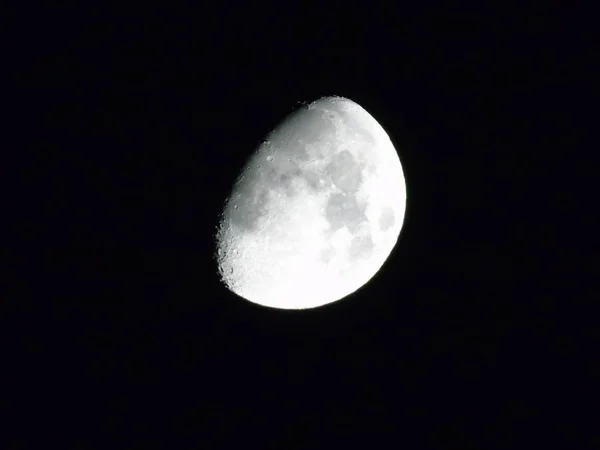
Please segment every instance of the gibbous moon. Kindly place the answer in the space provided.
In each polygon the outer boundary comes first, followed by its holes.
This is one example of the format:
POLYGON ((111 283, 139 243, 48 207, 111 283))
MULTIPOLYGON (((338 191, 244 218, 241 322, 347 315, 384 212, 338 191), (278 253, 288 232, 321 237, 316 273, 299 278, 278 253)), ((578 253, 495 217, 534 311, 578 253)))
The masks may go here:
POLYGON ((383 265, 396 244, 405 217, 406 191, 404 175, 398 155, 385 131, 367 111, 349 99, 338 97, 325 97, 303 107, 290 115, 272 131, 249 159, 247 165, 239 176, 225 204, 218 229, 216 258, 221 278, 229 290, 251 302, 265 306, 284 309, 302 309, 318 307, 344 298, 368 282, 383 265))

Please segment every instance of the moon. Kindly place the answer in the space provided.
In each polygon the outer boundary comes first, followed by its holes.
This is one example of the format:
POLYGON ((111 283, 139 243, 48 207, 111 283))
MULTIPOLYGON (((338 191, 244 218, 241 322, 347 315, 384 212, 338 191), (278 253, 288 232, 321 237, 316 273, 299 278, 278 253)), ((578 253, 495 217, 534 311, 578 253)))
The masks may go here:
POLYGON ((396 245, 404 220, 406 205, 406 186, 400 159, 388 135, 379 123, 363 108, 353 101, 342 97, 324 97, 302 107, 283 120, 267 137, 251 156, 225 202, 216 235, 216 260, 221 280, 230 291, 251 302, 264 306, 283 309, 304 309, 318 307, 342 299, 362 287, 379 271, 396 245))

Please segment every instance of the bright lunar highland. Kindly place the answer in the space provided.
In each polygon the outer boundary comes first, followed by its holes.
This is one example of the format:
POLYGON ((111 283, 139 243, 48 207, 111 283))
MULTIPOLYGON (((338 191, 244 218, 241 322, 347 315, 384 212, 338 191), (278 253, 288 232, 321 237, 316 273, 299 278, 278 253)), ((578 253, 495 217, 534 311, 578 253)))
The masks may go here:
POLYGON ((383 265, 397 242, 405 216, 406 198, 405 180, 399 157, 387 133, 367 111, 349 99, 338 97, 324 97, 295 111, 273 130, 251 156, 225 203, 217 233, 217 249, 216 258, 221 278, 229 290, 251 302, 265 306, 284 309, 303 309, 317 307, 344 298, 366 284, 383 265))

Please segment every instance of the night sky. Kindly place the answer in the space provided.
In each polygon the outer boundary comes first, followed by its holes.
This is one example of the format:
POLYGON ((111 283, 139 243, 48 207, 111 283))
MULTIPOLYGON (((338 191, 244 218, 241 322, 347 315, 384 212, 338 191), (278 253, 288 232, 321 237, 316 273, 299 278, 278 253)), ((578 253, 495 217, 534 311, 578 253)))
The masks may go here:
POLYGON ((550 432, 546 416, 561 396, 555 377, 573 353, 557 324, 566 325, 561 279, 548 273, 567 273, 572 249, 558 231, 570 205, 561 194, 554 155, 562 155, 575 145, 569 120, 578 80, 577 46, 570 41, 588 36, 558 11, 511 11, 447 8, 329 11, 284 5, 278 8, 232 5, 114 10, 86 5, 41 11, 13 39, 15 77, 25 88, 12 112, 21 147, 37 151, 27 162, 15 204, 28 221, 18 228, 26 234, 8 277, 17 282, 2 333, 8 352, 10 434, 12 443, 2 448, 34 448, 33 441, 66 443, 64 448, 105 448, 114 441, 130 448, 148 448, 154 444, 171 448, 309 448, 383 448, 384 443, 402 448, 508 447, 519 436, 550 432), (269 309, 246 302, 221 285, 216 272, 214 232, 224 201, 246 159, 271 129, 299 105, 329 95, 348 97, 365 108, 385 128, 399 154, 407 183, 407 212, 399 241, 386 264, 368 284, 342 301, 321 308, 298 312, 269 309))

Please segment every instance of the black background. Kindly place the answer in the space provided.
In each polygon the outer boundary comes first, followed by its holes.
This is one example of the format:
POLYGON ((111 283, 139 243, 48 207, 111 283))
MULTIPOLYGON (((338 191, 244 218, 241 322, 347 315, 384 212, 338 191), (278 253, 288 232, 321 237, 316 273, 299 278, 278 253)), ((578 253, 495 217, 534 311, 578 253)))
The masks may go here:
POLYGON ((7 351, 9 432, 12 448, 32 448, 26 441, 67 442, 73 448, 105 447, 110 442, 143 449, 152 444, 232 447, 289 448, 398 445, 410 448, 504 447, 557 433, 571 441, 564 422, 556 428, 550 418, 566 410, 556 405, 572 396, 564 386, 577 357, 569 305, 576 283, 568 276, 574 248, 561 231, 573 206, 558 181, 571 178, 568 155, 582 156, 571 111, 586 108, 587 95, 580 95, 582 74, 591 75, 580 51, 590 29, 574 22, 572 12, 560 8, 530 11, 445 7, 419 10, 391 4, 388 9, 313 9, 300 5, 229 5, 207 8, 156 8, 56 7, 35 11, 9 38, 12 107, 6 137, 13 137, 10 155, 28 155, 7 200, 25 221, 17 226, 21 240, 5 277, 16 282, 2 332, 7 351), (382 270, 362 289, 342 301, 315 310, 292 312, 258 307, 230 293, 219 282, 213 260, 213 236, 222 204, 246 158, 266 134, 298 105, 326 95, 340 95, 358 102, 386 128, 402 160, 408 191, 407 213, 398 244, 382 270))

